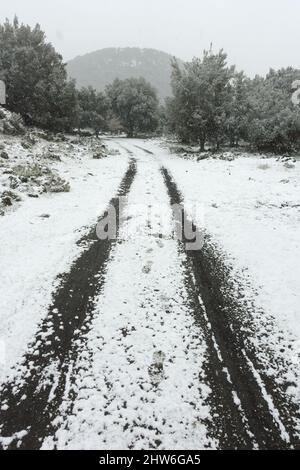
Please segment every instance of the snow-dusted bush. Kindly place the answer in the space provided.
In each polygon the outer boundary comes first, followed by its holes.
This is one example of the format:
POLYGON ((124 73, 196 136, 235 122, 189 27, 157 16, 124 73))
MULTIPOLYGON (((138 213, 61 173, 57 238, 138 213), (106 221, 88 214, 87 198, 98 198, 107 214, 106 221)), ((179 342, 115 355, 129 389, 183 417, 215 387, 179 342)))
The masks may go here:
POLYGON ((47 166, 36 163, 34 164, 20 164, 13 167, 12 172, 12 176, 10 176, 10 185, 22 192, 27 192, 36 194, 37 196, 44 192, 56 193, 61 192, 70 192, 70 184, 47 166))
POLYGON ((16 114, 17 113, 12 113, 0 106, 0 132, 1 132, 8 135, 23 135, 25 132, 25 128, 23 120, 20 115, 16 114))

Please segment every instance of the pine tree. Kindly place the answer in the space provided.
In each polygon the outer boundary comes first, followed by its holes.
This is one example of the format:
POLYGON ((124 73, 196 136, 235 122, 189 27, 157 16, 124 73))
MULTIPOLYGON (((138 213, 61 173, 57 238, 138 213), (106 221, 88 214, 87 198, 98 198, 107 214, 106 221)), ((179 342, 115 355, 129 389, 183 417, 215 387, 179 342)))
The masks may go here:
POLYGON ((159 122, 158 100, 156 90, 143 78, 132 78, 124 80, 116 79, 113 83, 106 88, 107 95, 109 99, 111 108, 113 112, 120 122, 129 137, 142 133, 149 133, 153 132, 157 129, 159 122))
POLYGON ((74 83, 67 80, 66 69, 61 56, 55 50, 51 44, 46 42, 45 35, 38 24, 33 28, 19 23, 16 16, 12 24, 7 20, 0 27, 0 62, 1 78, 5 81, 7 89, 7 107, 11 110, 20 114, 26 119, 37 125, 55 130, 71 129, 75 124, 77 119, 76 109, 77 95, 74 83))
POLYGON ((195 58, 190 63, 186 63, 182 71, 176 62, 172 64, 173 69, 172 78, 173 99, 169 100, 167 107, 169 114, 169 118, 176 133, 183 141, 198 142, 202 150, 204 150, 206 141, 212 142, 217 149, 225 135, 226 114, 231 97, 232 89, 230 85, 230 81, 234 73, 234 69, 227 67, 226 61, 227 55, 221 50, 215 55, 212 51, 204 51, 203 59, 195 58))
POLYGON ((231 81, 231 96, 227 106, 225 126, 227 136, 229 140, 230 146, 238 146, 241 139, 247 140, 248 136, 249 120, 250 107, 248 91, 249 81, 245 76, 243 72, 240 72, 235 74, 231 81))
POLYGON ((103 92, 98 92, 92 87, 83 87, 78 93, 79 115, 79 128, 89 128, 94 130, 97 134, 101 131, 105 131, 108 127, 107 123, 108 119, 109 107, 109 102, 107 97, 103 92))

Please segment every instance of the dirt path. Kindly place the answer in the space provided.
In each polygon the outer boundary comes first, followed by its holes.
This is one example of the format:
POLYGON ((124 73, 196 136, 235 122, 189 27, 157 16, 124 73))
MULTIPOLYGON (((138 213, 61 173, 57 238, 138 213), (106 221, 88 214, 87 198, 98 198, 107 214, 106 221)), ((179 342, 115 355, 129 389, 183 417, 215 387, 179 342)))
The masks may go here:
MULTIPOLYGON (((117 211, 117 242, 97 240, 94 227, 89 236, 81 241, 87 248, 63 279, 35 341, 20 367, 18 378, 1 389, 1 440, 3 448, 44 449, 60 448, 126 449, 265 448, 289 448, 294 444, 292 427, 279 393, 271 384, 264 381, 254 353, 248 345, 242 327, 248 316, 231 297, 226 268, 215 253, 208 248, 198 251, 185 251, 185 242, 174 238, 175 219, 170 205, 184 202, 168 170, 163 167, 159 157, 145 146, 127 140, 119 145, 130 154, 132 159, 117 196, 127 197, 122 219, 117 211)), ((117 209, 117 197, 110 202, 117 209)))
POLYGON ((167 192, 158 162, 140 151, 136 152, 137 174, 127 199, 125 214, 118 243, 114 248, 108 268, 104 288, 95 303, 94 319, 86 338, 86 342, 75 367, 77 379, 71 392, 76 396, 75 402, 67 398, 62 406, 58 429, 55 436, 44 443, 44 448, 55 448, 71 449, 80 446, 98 448, 128 448, 132 449, 151 448, 193 448, 199 445, 210 447, 214 441, 207 436, 207 422, 209 410, 206 400, 209 391, 201 374, 206 347, 202 335, 190 314, 190 303, 185 283, 184 257, 178 253, 177 241, 172 238, 173 219, 167 192))

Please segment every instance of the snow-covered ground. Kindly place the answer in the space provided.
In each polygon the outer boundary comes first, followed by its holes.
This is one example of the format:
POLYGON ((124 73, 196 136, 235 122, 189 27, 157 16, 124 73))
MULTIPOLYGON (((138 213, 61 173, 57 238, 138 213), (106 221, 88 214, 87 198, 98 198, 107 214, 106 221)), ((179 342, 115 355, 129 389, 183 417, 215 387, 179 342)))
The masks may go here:
POLYGON ((75 394, 75 404, 64 402, 57 422, 59 429, 53 439, 48 439, 42 448, 77 449, 148 449, 152 448, 173 449, 192 449, 200 447, 214 447, 216 443, 207 436, 207 421, 211 415, 206 399, 209 393, 203 374, 203 364, 205 353, 203 334, 194 323, 185 286, 183 256, 178 253, 177 241, 172 238, 173 223, 172 212, 158 161, 138 150, 135 154, 138 162, 138 172, 128 197, 120 239, 111 256, 104 288, 95 305, 94 319, 82 351, 73 371, 76 375, 75 394))
MULTIPOLYGON (((59 143, 61 161, 47 161, 47 165, 70 184, 71 191, 57 194, 39 194, 39 198, 28 198, 25 185, 17 188, 23 199, 0 217, 0 299, 0 382, 21 372, 17 366, 46 314, 59 282, 57 275, 69 272, 72 263, 85 248, 76 244, 104 212, 109 202, 116 194, 131 157, 136 159, 137 173, 127 196, 124 221, 109 257, 100 294, 93 301, 94 308, 88 329, 83 328, 72 342, 76 353, 70 362, 64 397, 54 421, 55 434, 43 440, 43 448, 77 449, 148 448, 170 449, 219 448, 217 424, 224 417, 214 409, 215 389, 208 376, 210 363, 210 340, 214 334, 195 321, 191 291, 197 287, 191 281, 188 258, 173 235, 174 224, 168 191, 160 168, 167 168, 183 197, 185 208, 209 237, 205 238, 223 258, 225 265, 231 266, 232 298, 242 289, 255 327, 249 336, 255 347, 255 353, 262 365, 262 371, 252 370, 261 391, 254 399, 267 401, 274 420, 281 423, 277 410, 266 391, 262 378, 266 372, 278 385, 288 383, 288 396, 300 403, 299 357, 300 353, 299 281, 300 277, 299 249, 300 239, 300 162, 287 165, 273 158, 242 156, 230 162, 210 158, 199 162, 172 154, 162 142, 119 138, 106 141, 110 149, 120 149, 120 154, 97 160, 92 159, 93 149, 78 144, 59 143)), ((6 145, 16 164, 27 160, 26 152, 16 137, 6 145)), ((31 161, 40 161, 47 144, 37 143, 31 161)), ((15 439, 14 435, 3 435, 2 445, 10 445, 15 439)), ((6 187, 8 175, 3 174, 0 180, 0 191, 6 187)), ((234 406, 242 410, 240 398, 235 394, 234 406)), ((30 426, 18 430, 30 434, 30 426)), ((236 390, 246 386, 235 382, 236 390)), ((47 432, 42 428, 41 443, 47 432)), ((204 305, 198 291, 199 303, 204 305)), ((215 341, 217 355, 221 354, 215 341)))
MULTIPOLYGON (((55 194, 43 194, 37 199, 24 196, 22 202, 0 218, 0 299, 0 383, 6 375, 15 373, 13 367, 25 352, 28 342, 33 339, 39 321, 44 317, 51 302, 51 297, 58 284, 57 275, 68 270, 72 262, 83 248, 75 244, 104 211, 111 198, 116 192, 127 166, 128 157, 124 155, 110 156, 101 160, 93 160, 91 150, 85 146, 74 145, 71 152, 67 143, 59 145, 57 150, 62 158, 62 162, 51 162, 51 167, 70 183, 71 188, 70 192, 55 194)), ((28 152, 21 147, 19 138, 11 138, 5 137, 6 146, 11 156, 10 161, 13 165, 40 160, 34 156, 27 158, 28 152)), ((48 144, 43 141, 34 146, 34 155, 41 155, 48 144)))
POLYGON ((259 354, 260 347, 271 348, 290 365, 290 371, 286 377, 292 384, 288 391, 300 402, 300 257, 300 162, 286 164, 275 158, 263 158, 259 156, 241 155, 233 161, 225 161, 211 158, 199 161, 191 160, 170 154, 167 145, 156 142, 146 141, 138 144, 153 152, 170 171, 182 194, 187 210, 195 213, 195 207, 201 206, 200 217, 197 223, 200 228, 204 228, 225 256, 227 263, 232 265, 237 281, 243 283, 246 292, 255 304, 253 315, 258 329, 264 330, 257 345, 259 354), (273 330, 271 323, 276 323, 273 330))

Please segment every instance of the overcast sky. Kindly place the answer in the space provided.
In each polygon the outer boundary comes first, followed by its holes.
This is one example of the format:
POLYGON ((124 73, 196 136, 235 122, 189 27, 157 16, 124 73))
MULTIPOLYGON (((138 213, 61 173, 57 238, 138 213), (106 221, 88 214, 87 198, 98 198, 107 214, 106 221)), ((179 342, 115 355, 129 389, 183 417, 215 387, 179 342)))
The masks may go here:
POLYGON ((0 0, 0 18, 2 22, 6 16, 11 19, 17 14, 20 20, 31 25, 39 22, 46 33, 48 38, 62 54, 66 61, 81 54, 107 47, 124 47, 129 46, 148 47, 163 50, 186 60, 201 54, 204 48, 208 48, 212 41, 214 49, 224 48, 228 54, 230 63, 235 63, 238 69, 243 69, 250 75, 267 73, 269 67, 278 68, 291 65, 300 69, 300 0, 50 0, 0 0))

